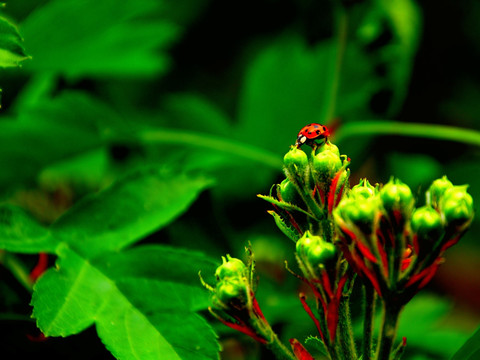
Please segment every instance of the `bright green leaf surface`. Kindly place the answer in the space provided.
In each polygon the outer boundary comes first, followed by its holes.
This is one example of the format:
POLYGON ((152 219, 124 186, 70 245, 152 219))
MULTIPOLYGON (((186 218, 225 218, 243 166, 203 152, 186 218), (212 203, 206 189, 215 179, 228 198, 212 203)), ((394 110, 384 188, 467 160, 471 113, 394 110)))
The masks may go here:
POLYGON ((155 246, 140 247, 123 253, 107 254, 105 258, 100 257, 92 262, 67 246, 61 246, 58 253, 60 257, 57 268, 49 270, 36 284, 33 300, 34 314, 39 326, 46 335, 55 336, 64 336, 77 333, 92 324, 96 324, 98 333, 107 348, 119 359, 211 359, 217 358, 218 348, 215 336, 209 325, 193 311, 206 308, 208 294, 186 274, 192 275, 194 264, 202 263, 208 272, 213 272, 215 267, 214 262, 198 253, 192 253, 167 247, 155 246), (129 273, 128 265, 141 264, 140 270, 129 273), (157 264, 164 264, 164 272, 157 264), (177 271, 185 276, 178 276, 177 271), (159 272, 151 271, 156 268, 159 272))
POLYGON ((90 257, 103 252, 119 250, 167 224, 180 214, 184 212, 197 196, 211 181, 204 178, 191 179, 185 176, 172 174, 166 175, 155 169, 148 169, 127 176, 98 194, 86 198, 79 202, 52 226, 52 231, 63 240, 90 257))
POLYGON ((7 250, 12 252, 31 253, 46 252, 53 253, 56 249, 59 241, 50 235, 50 231, 39 224, 20 209, 9 205, 2 205, 0 208, 0 249, 7 250))
POLYGON ((120 2, 113 0, 54 0, 39 8, 28 17, 22 25, 23 32, 27 46, 33 58, 27 69, 34 71, 51 71, 76 77, 85 75, 90 76, 146 76, 166 71, 169 63, 168 58, 158 50, 167 46, 176 38, 179 29, 170 22, 159 20, 139 21, 140 18, 153 14, 158 14, 160 1, 151 0, 129 0, 120 2))
POLYGON ((66 246, 60 246, 58 253, 60 260, 55 268, 48 270, 35 285, 32 300, 34 307, 33 315, 37 320, 37 324, 46 336, 66 336, 78 333, 93 324, 98 311, 108 302, 108 297, 113 285, 104 278, 100 272, 93 267, 83 258, 66 246))
POLYGON ((22 39, 17 30, 15 26, 6 19, 0 16, 0 67, 13 67, 18 66, 20 62, 27 59, 28 57, 25 53, 24 49, 22 45, 22 39))

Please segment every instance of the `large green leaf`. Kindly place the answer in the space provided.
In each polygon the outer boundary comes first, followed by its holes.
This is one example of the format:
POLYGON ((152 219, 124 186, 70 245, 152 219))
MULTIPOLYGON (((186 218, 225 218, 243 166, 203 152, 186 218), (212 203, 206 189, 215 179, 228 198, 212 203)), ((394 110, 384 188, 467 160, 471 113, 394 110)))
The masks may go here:
POLYGON ((90 257, 103 252, 120 250, 170 222, 177 216, 185 211, 197 196, 211 181, 205 178, 190 178, 183 175, 165 174, 157 169, 146 169, 129 175, 116 182, 110 187, 99 193, 86 198, 79 202, 52 225, 52 232, 58 237, 76 249, 90 257))
POLYGON ((302 126, 312 122, 326 123, 332 98, 334 70, 337 57, 336 45, 330 42, 322 43, 313 47, 308 47, 304 40, 298 36, 284 36, 262 51, 252 63, 246 75, 241 96, 239 110, 239 124, 236 135, 253 143, 271 150, 287 149, 290 144, 294 143, 296 135, 302 126))
POLYGON ((112 253, 90 260, 65 245, 58 248, 60 259, 56 269, 51 269, 37 282, 32 302, 34 307, 34 315, 41 330, 48 336, 65 336, 77 333, 94 323, 101 339, 114 356, 120 359, 215 359, 219 349, 213 332, 207 323, 193 311, 206 308, 208 294, 200 288, 198 283, 192 284, 193 279, 197 279, 195 263, 210 272, 214 272, 215 262, 200 254, 161 246, 142 247, 122 253, 112 253), (150 269, 160 269, 158 264, 165 263, 172 267, 156 272, 150 269), (135 264, 140 265, 141 270, 129 267, 135 264), (178 277, 177 270, 183 275, 178 277))
POLYGON ((19 65, 23 61, 29 58, 26 54, 22 43, 23 41, 16 27, 8 20, 2 16, 0 16, 0 67, 14 67, 19 65))
MULTIPOLYGON (((215 334, 207 323, 195 312, 208 306, 208 292, 201 288, 197 275, 200 269, 213 274, 216 262, 199 253, 165 246, 149 245, 121 251, 121 249, 171 221, 185 210, 210 181, 203 178, 192 178, 151 169, 134 173, 119 180, 110 187, 81 201, 48 229, 49 235, 57 240, 54 252, 60 257, 56 267, 49 270, 35 284, 32 302, 38 326, 48 336, 67 336, 76 334, 94 324, 101 339, 109 351, 118 359, 216 359, 219 350, 215 334)), ((38 225, 37 233, 44 234, 38 225)), ((23 251, 19 243, 15 249, 23 251)), ((13 230, 5 233, 17 235, 13 230)))
POLYGON ((91 0, 53 0, 33 12, 21 25, 27 47, 32 54, 33 60, 26 69, 37 71, 49 71, 74 76, 146 76, 166 71, 170 62, 165 54, 159 50, 168 46, 177 37, 178 29, 174 24, 158 18, 161 1, 151 0, 128 0, 124 1, 108 0, 99 1, 91 0))
POLYGON ((118 116, 105 105, 85 94, 69 92, 35 105, 20 109, 17 119, 6 119, 0 122, 0 168, 10 170, 0 172, 0 187, 2 191, 30 180, 44 168, 57 162, 98 148, 105 144, 102 134, 110 129, 112 124, 120 122, 118 116))
POLYGON ((475 331, 475 332, 461 347, 452 357, 451 360, 472 360, 480 358, 480 328, 475 331))

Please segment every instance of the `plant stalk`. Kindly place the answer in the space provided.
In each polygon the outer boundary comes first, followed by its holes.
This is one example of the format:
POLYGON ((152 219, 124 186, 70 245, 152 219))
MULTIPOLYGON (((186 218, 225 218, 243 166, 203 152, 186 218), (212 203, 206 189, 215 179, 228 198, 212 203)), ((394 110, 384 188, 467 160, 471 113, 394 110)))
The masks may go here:
POLYGON ((339 321, 340 339, 342 351, 345 359, 356 359, 357 355, 354 338, 351 318, 350 311, 350 296, 342 296, 342 300, 339 309, 339 321))
POLYGON ((273 335, 272 337, 272 341, 266 344, 268 345, 266 345, 275 355, 276 359, 281 360, 297 360, 294 354, 279 340, 277 335, 272 331, 273 335))
POLYGON ((373 330, 375 311, 375 305, 376 295, 375 291, 371 285, 367 284, 364 287, 364 297, 365 301, 364 306, 364 328, 362 346, 362 360, 370 360, 372 353, 373 330))
POLYGON ((389 300, 385 300, 384 305, 383 321, 382 325, 381 332, 377 348, 376 356, 376 360, 390 360, 390 357, 395 339, 397 330, 399 315, 401 311, 401 307, 395 305, 389 304, 389 300))

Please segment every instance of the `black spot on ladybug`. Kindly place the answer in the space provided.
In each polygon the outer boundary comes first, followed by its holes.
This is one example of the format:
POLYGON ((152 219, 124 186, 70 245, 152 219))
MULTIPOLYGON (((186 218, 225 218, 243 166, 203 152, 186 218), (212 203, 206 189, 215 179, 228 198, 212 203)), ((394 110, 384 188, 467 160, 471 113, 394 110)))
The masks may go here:
POLYGON ((326 131, 326 127, 324 126, 322 126, 323 130, 326 131))
POLYGON ((319 135, 320 134, 320 130, 316 130, 316 134, 319 135))

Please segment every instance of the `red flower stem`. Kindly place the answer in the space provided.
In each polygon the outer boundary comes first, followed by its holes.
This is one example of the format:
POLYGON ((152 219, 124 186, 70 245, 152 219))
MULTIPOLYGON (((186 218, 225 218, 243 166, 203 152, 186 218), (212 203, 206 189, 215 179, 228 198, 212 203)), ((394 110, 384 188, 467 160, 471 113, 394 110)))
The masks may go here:
POLYGON ((315 317, 311 309, 307 303, 306 302, 306 297, 304 293, 300 293, 299 296, 301 302, 304 309, 313 321, 315 324, 322 340, 324 344, 326 344, 324 335, 322 330, 320 324, 319 320, 315 317))
POLYGON ((39 257, 38 261, 36 265, 29 275, 31 281, 34 282, 45 272, 48 266, 48 256, 47 254, 42 252, 43 253, 39 253, 39 257))

